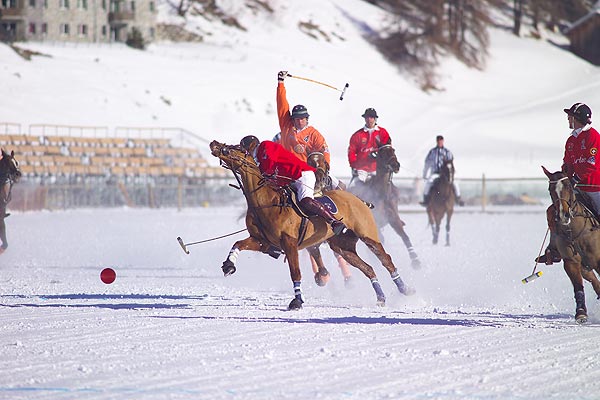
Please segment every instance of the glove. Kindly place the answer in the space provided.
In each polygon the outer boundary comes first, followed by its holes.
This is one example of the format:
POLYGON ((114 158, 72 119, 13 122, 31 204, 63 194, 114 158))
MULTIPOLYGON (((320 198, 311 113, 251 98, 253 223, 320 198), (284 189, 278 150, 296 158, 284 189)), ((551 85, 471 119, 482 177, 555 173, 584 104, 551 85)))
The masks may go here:
POLYGON ((572 176, 572 182, 575 184, 579 184, 577 183, 581 182, 581 177, 579 176, 575 173, 572 176))
POLYGON ((378 154, 378 152, 376 151, 372 151, 369 155, 371 158, 376 159, 378 154))
POLYGON ((288 75, 288 71, 279 71, 278 74, 278 81, 283 82, 284 80, 288 75))

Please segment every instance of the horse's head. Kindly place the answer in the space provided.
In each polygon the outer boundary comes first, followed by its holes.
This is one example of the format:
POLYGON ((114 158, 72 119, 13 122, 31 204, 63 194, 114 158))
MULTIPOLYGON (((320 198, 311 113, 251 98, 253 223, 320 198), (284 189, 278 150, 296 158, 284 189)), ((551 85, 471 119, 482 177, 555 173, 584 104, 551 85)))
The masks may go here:
POLYGON ((383 173, 387 172, 392 173, 397 173, 400 168, 400 164, 396 156, 395 151, 391 144, 387 144, 379 147, 377 154, 376 163, 377 167, 377 173, 383 173))
POLYGON ((324 154, 321 152, 313 152, 308 155, 307 160, 307 164, 308 164, 316 169, 315 176, 316 174, 317 182, 315 186, 316 192, 318 192, 323 189, 324 186, 326 186, 326 179, 329 173, 329 164, 326 162, 324 154))
POLYGON ((21 172, 19 168, 19 164, 14 155, 14 150, 8 153, 3 149, 1 149, 1 153, 2 157, 0 160, 0 176, 4 176, 13 183, 18 181, 21 176, 21 172))
POLYGON ((240 145, 229 145, 213 140, 209 145, 212 155, 220 159, 222 165, 237 172, 242 166, 249 165, 256 165, 256 164, 252 156, 247 153, 240 145))
POLYGON ((318 170, 322 170, 323 172, 328 173, 329 171, 329 164, 325 161, 325 157, 323 153, 321 152, 313 152, 308 155, 307 159, 307 163, 318 170))
POLYGON ((444 160, 444 161, 440 169, 440 177, 441 177, 445 180, 451 183, 453 182, 455 171, 453 163, 453 160, 444 160))
POLYGON ((563 225, 567 225, 571 222, 572 212, 571 210, 574 205, 576 200, 574 188, 568 176, 564 173, 560 171, 552 173, 542 166, 542 168, 549 180, 549 185, 548 189, 555 209, 555 219, 563 225))

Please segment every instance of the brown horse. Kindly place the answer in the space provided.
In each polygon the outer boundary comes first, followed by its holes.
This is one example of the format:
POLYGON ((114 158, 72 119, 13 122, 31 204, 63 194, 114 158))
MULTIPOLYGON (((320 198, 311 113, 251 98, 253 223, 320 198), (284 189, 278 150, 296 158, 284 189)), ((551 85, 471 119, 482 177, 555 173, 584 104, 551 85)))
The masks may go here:
POLYGON ((13 184, 17 182, 21 177, 21 173, 19 169, 18 163, 14 156, 14 150, 9 154, 3 149, 1 149, 2 158, 0 158, 0 239, 2 243, 0 247, 0 255, 7 249, 8 245, 6 234, 6 228, 4 220, 9 214, 6 213, 7 206, 11 199, 12 189, 13 184))
MULTIPOLYGON (((317 182, 315 186, 315 196, 322 196, 324 192, 332 190, 345 190, 346 186, 343 182, 339 181, 335 187, 332 179, 329 174, 329 165, 326 161, 323 152, 311 152, 307 157, 307 163, 317 169, 316 173, 317 182)), ((330 275, 324 264, 319 248, 320 244, 307 249, 310 254, 312 267, 315 281, 318 286, 325 286, 329 280, 330 275)), ((340 269, 342 273, 346 287, 351 287, 351 274, 347 263, 340 254, 334 253, 340 269)))
POLYGON ((324 241, 328 242, 332 250, 340 254, 351 264, 363 272, 370 280, 377 296, 377 304, 385 304, 385 297, 373 268, 360 258, 356 252, 356 245, 359 238, 375 254, 390 274, 400 293, 407 295, 414 293, 401 279, 391 259, 379 241, 375 222, 368 207, 360 200, 346 191, 335 190, 327 193, 339 209, 337 216, 342 218, 348 229, 346 233, 335 236, 326 221, 318 217, 310 217, 304 232, 301 228, 303 219, 293 208, 288 206, 282 189, 271 185, 268 179, 262 176, 253 158, 238 146, 226 145, 212 140, 210 147, 212 155, 219 158, 224 167, 232 170, 246 199, 248 207, 246 218, 246 225, 250 236, 234 244, 222 266, 223 273, 227 276, 235 272, 237 259, 240 252, 246 250, 258 251, 269 253, 278 248, 285 253, 294 287, 295 296, 288 306, 289 310, 302 308, 301 274, 299 263, 298 250, 316 245, 324 241))
POLYGON ((563 260, 564 268, 573 286, 576 305, 575 319, 579 323, 584 323, 588 320, 583 283, 583 278, 591 282, 596 294, 600 297, 600 282, 593 271, 600 273, 600 224, 592 211, 582 203, 581 194, 577 194, 568 176, 561 172, 550 173, 546 168, 542 167, 549 180, 549 191, 555 213, 554 218, 555 222, 551 239, 556 246, 563 260))
POLYGON ((380 235, 382 235, 382 230, 388 223, 401 238, 408 252, 411 262, 412 267, 416 269, 421 268, 421 263, 409 237, 404 229, 405 224, 400 217, 398 212, 399 198, 399 191, 392 181, 393 174, 399 172, 400 164, 395 154, 395 150, 390 144, 381 146, 378 150, 376 161, 376 175, 365 183, 359 183, 349 187, 349 191, 355 194, 360 198, 373 204, 374 206, 373 213, 378 226, 380 235))
POLYGON ((455 203, 454 186, 454 166, 452 160, 446 160, 442 165, 440 169, 439 176, 433 183, 430 192, 430 198, 426 209, 427 211, 429 224, 431 225, 433 238, 432 243, 437 245, 441 222, 445 214, 446 216, 446 246, 450 246, 450 224, 452 217, 455 203))

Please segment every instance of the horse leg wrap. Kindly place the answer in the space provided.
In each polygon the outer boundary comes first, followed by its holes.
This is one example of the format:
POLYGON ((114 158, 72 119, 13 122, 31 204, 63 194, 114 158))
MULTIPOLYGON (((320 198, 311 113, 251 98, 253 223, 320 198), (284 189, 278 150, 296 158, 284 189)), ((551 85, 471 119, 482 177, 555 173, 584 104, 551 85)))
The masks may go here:
POLYGON ((406 291, 406 286, 405 284, 397 272, 398 271, 396 271, 391 274, 391 277, 394 282, 398 288, 401 293, 405 293, 406 291))
POLYGON ((576 291, 575 294, 576 306, 577 310, 578 310, 582 309, 585 313, 587 311, 585 303, 585 296, 584 291, 576 291))
POLYGON ((304 303, 303 296, 302 298, 301 282, 299 281, 293 281, 295 298, 302 303, 304 303))
POLYGON ((588 319, 586 306, 585 303, 585 295, 583 290, 575 292, 576 307, 576 311, 575 318, 576 322, 580 324, 586 323, 588 319))
POLYGON ((376 293, 378 303, 385 304, 386 297, 377 278, 372 278, 371 281, 373 287, 376 293))
POLYGON ((410 259, 413 260, 418 258, 418 256, 413 247, 411 246, 407 248, 409 255, 410 259))
POLYGON ((236 269, 235 265, 237 261, 240 251, 237 247, 233 247, 235 248, 232 248, 226 260, 224 261, 222 266, 222 270, 225 276, 228 276, 234 273, 235 273, 236 269))

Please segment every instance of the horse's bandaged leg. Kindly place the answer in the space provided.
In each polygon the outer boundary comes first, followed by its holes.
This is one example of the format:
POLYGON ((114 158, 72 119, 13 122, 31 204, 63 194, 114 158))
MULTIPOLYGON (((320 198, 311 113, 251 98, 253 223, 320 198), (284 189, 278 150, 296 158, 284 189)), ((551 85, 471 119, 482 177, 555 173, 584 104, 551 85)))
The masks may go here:
POLYGON ((225 276, 228 276, 234 273, 235 273, 236 269, 235 265, 237 261, 238 256, 240 252, 239 248, 238 248, 234 246, 231 250, 228 256, 221 267, 223 272, 225 276))
POLYGON ((301 302, 302 303, 304 303, 303 296, 302 297, 301 282, 299 281, 295 281, 293 282, 295 298, 301 302))
POLYGON ((230 251, 228 256, 227 259, 233 263, 235 265, 237 262, 238 257, 240 252, 239 248, 235 247, 233 247, 230 251))
POLYGON ((376 293, 377 297, 377 303, 384 306, 386 298, 385 295, 377 278, 372 278, 371 281, 373 287, 376 293))

